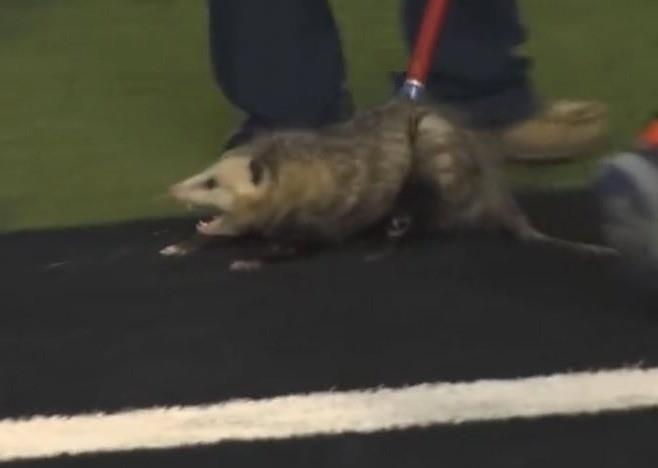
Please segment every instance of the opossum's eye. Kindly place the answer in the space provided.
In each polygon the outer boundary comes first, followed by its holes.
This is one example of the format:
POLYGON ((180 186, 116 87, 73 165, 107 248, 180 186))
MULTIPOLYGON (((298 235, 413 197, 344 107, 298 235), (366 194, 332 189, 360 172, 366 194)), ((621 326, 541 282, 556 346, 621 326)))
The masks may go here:
POLYGON ((206 179, 203 183, 203 187, 206 189, 211 190, 217 187, 218 185, 216 179, 211 177, 211 178, 206 179))
POLYGON ((251 172, 252 183, 255 185, 259 184, 263 178, 264 174, 264 168, 262 164, 252 159, 249 163, 249 168, 251 172))

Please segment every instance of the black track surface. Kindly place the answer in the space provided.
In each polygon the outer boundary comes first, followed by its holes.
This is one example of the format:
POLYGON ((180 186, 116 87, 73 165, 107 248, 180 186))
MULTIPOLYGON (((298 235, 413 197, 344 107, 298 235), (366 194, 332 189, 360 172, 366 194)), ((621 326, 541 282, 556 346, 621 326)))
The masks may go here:
MULTIPOLYGON (((494 235, 417 240, 399 254, 376 263, 364 263, 363 256, 372 250, 365 240, 297 262, 273 266, 252 274, 228 272, 228 262, 240 254, 237 246, 179 259, 160 258, 157 250, 188 233, 193 221, 166 220, 66 231, 10 234, 0 237, 0 269, 2 304, 0 335, 0 418, 44 414, 219 401, 234 397, 258 397, 317 390, 393 386, 423 382, 506 378, 637 364, 658 365, 658 313, 622 280, 617 260, 586 258, 550 246, 522 245, 494 235)), ((658 430, 658 413, 645 412, 602 417, 475 425, 363 437, 320 438, 304 442, 237 444, 203 449, 59 460, 62 466, 137 466, 441 466, 552 467, 557 465, 610 467, 656 466, 651 434, 658 430)), ((573 239, 597 241, 596 211, 585 194, 571 193, 561 195, 531 195, 521 199, 536 223, 549 232, 573 239)))

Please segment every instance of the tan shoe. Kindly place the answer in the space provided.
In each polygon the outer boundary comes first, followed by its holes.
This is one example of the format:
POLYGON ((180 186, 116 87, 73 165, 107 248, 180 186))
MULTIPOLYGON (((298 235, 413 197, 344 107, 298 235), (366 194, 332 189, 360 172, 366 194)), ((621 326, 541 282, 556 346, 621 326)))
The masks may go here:
POLYGON ((560 100, 550 103, 536 115, 503 131, 501 135, 502 144, 507 156, 508 160, 526 162, 543 162, 564 160, 589 153, 601 147, 606 140, 608 132, 608 110, 606 105, 600 102, 560 100))

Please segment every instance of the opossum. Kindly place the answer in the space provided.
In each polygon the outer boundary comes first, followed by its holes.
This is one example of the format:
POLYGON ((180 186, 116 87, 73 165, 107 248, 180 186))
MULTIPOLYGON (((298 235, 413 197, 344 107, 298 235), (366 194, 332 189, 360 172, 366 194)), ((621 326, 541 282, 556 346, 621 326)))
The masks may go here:
POLYGON ((198 223, 196 239, 165 248, 162 253, 166 255, 185 254, 216 236, 224 238, 256 234, 286 246, 276 249, 275 259, 283 252, 292 252, 290 246, 313 248, 342 242, 385 218, 410 174, 413 163, 413 146, 410 142, 418 112, 410 103, 398 100, 359 114, 352 120, 313 131, 287 130, 260 135, 249 143, 228 151, 214 164, 202 172, 173 186, 169 192, 179 201, 216 210, 217 215, 207 222, 198 223))
POLYGON ((572 242, 550 237, 533 228, 503 184, 493 138, 464 126, 448 112, 439 112, 435 107, 396 98, 384 105, 358 114, 352 120, 317 130, 273 132, 257 136, 252 142, 228 151, 214 164, 199 174, 174 185, 170 193, 177 201, 211 209, 216 213, 211 220, 197 224, 197 237, 162 249, 163 255, 184 255, 216 239, 226 239, 255 234, 275 242, 273 250, 252 260, 234 262, 233 269, 254 269, 262 264, 298 255, 300 250, 337 244, 379 223, 388 223, 386 235, 394 244, 402 240, 412 225, 429 231, 492 227, 506 230, 521 240, 548 242, 595 254, 612 253, 607 247, 572 242), (410 193, 418 193, 418 187, 423 189, 422 209, 408 202, 410 193))

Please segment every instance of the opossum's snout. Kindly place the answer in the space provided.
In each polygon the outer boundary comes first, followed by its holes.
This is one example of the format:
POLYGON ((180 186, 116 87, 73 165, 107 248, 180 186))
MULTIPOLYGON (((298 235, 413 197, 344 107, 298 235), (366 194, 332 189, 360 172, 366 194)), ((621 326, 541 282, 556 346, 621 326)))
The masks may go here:
POLYGON ((211 209, 215 212, 223 212, 229 210, 233 202, 235 197, 230 188, 222 187, 217 179, 211 175, 202 174, 186 180, 185 180, 170 187, 169 192, 170 196, 177 201, 186 205, 190 208, 200 208, 211 209))
POLYGON ((219 182, 212 176, 206 176, 202 175, 178 183, 173 185, 169 188, 169 195, 175 199, 182 201, 187 201, 188 199, 196 194, 197 196, 202 194, 219 188, 219 182))

